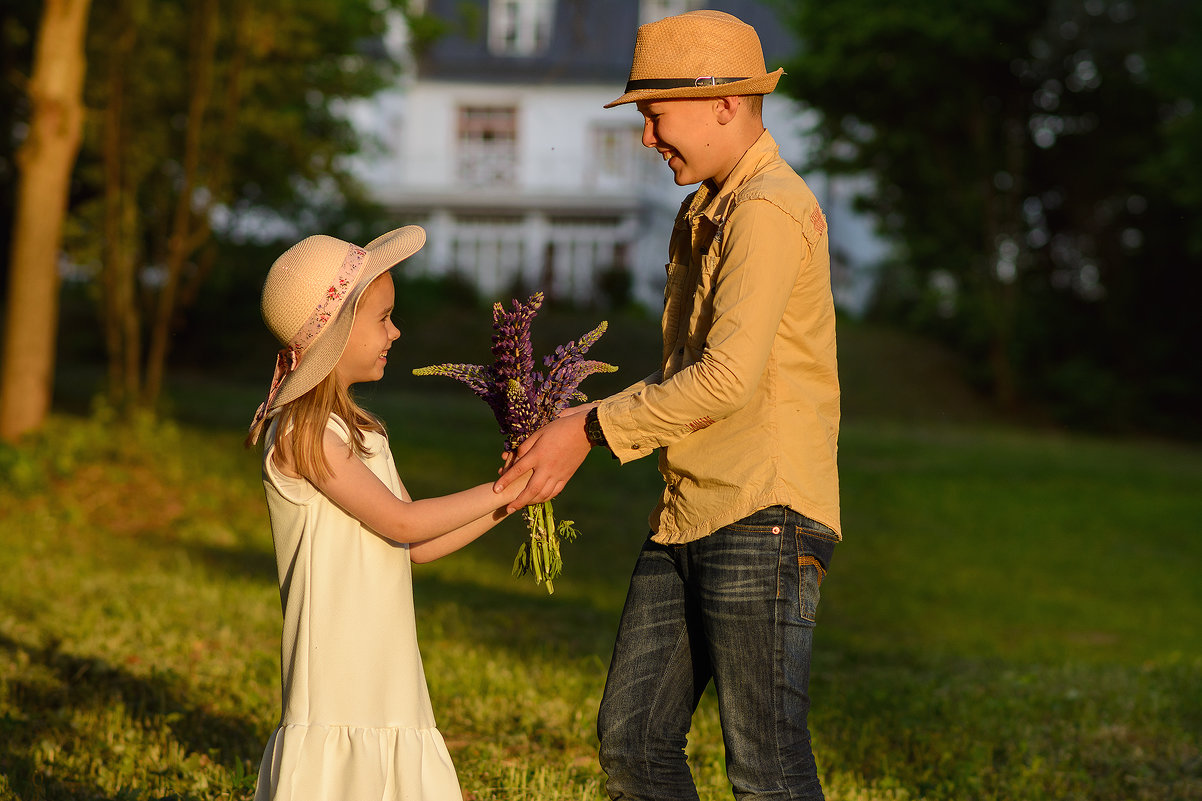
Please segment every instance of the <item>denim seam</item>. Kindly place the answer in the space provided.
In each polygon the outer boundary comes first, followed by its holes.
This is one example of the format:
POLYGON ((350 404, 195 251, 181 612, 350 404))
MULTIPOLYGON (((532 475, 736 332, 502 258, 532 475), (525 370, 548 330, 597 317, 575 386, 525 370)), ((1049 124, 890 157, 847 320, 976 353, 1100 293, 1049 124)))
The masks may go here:
MULTIPOLYGON (((796 537, 781 536, 780 545, 776 554, 776 597, 778 601, 773 607, 773 638, 772 693, 772 707, 778 718, 773 723, 773 734, 775 738, 776 776, 785 777, 784 743, 779 740, 784 727, 779 718, 784 715, 781 710, 784 700, 781 696, 781 690, 785 685, 785 658, 780 632, 785 622, 781 617, 787 617, 785 604, 796 603, 798 616, 804 618, 802 607, 802 591, 801 544, 796 537), (785 599, 785 570, 797 570, 797 599, 785 599), (787 547, 792 539, 792 548, 787 547)), ((788 781, 780 785, 791 801, 793 795, 793 789, 788 781)))
MULTIPOLYGON (((651 768, 651 761, 649 751, 653 742, 652 733, 653 723, 657 718, 656 705, 663 697, 663 692, 666 682, 666 675, 661 671, 658 677, 650 712, 646 717, 646 722, 642 736, 644 744, 643 755, 643 774, 648 777, 655 775, 651 768)), ((686 624, 681 629, 676 641, 672 655, 667 662, 670 662, 681 649, 682 640, 688 636, 688 628, 686 624)))
POLYGON ((812 567, 819 572, 818 581, 819 587, 825 577, 825 571, 817 557, 812 553, 810 548, 800 537, 809 533, 801 526, 797 526, 794 538, 797 564, 797 608, 800 619, 812 626, 816 626, 817 603, 812 611, 807 608, 806 601, 806 567, 812 567))
MULTIPOLYGON (((777 765, 777 775, 784 777, 785 767, 782 755, 784 749, 780 739, 782 729, 779 718, 782 714, 781 708, 783 700, 780 694, 785 678, 783 669, 784 657, 780 633, 783 622, 781 618, 786 601, 783 597, 785 584, 783 570, 792 568, 790 564, 795 559, 786 559, 786 544, 790 538, 780 536, 777 558, 777 603, 773 605, 774 623, 772 630, 774 639, 773 648, 774 660, 773 667, 772 698, 773 708, 778 719, 774 721, 773 730, 775 741, 775 753, 777 765)), ((793 551, 798 552, 798 544, 795 536, 793 551)), ((792 798, 792 791, 787 786, 783 788, 792 798)), ((800 596, 798 600, 800 614, 800 596)))
POLYGON ((798 524, 795 528, 797 532, 809 536, 829 542, 836 543, 840 542, 839 537, 826 531, 813 528, 798 524))
MULTIPOLYGON (((743 533, 768 532, 773 528, 773 524, 761 524, 751 525, 739 523, 732 523, 719 530, 743 533)), ((840 543, 840 539, 826 531, 811 528, 798 524, 793 526, 796 532, 832 543, 840 543)))

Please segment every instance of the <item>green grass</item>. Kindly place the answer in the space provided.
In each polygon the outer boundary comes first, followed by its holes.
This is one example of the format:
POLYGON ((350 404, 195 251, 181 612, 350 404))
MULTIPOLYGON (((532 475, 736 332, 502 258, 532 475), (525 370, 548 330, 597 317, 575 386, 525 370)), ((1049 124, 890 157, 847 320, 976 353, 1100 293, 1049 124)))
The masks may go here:
MULTIPOLYGON (((847 415, 840 452, 845 534, 824 587, 816 645, 811 728, 829 799, 1070 799, 1178 801, 1202 796, 1202 451, 1163 442, 1097 439, 1007 425, 954 381, 942 354, 877 331, 847 327, 841 345, 847 415)), ((103 416, 58 415, 45 433, 20 449, 0 448, 0 799, 248 799, 264 744, 278 716, 279 598, 256 456, 240 447, 242 428, 262 389, 180 375, 175 383, 179 425, 114 426, 103 416)), ((565 551, 565 571, 553 595, 508 573, 522 529, 515 519, 462 552, 414 571, 419 634, 435 710, 466 789, 478 800, 603 798, 593 727, 613 632, 659 478, 651 458, 623 467, 594 454, 556 504, 583 532, 565 551)), ((364 400, 387 419, 400 473, 417 496, 446 492, 493 475, 499 451, 494 423, 484 406, 458 388, 404 375, 394 362, 393 374, 364 400)), ((688 748, 703 799, 728 798, 715 702, 704 698, 688 748)), ((564 321, 568 337, 590 326, 582 317, 564 321)), ((629 368, 615 337, 615 352, 597 354, 629 368)), ((450 348, 414 365, 458 355, 450 348)))

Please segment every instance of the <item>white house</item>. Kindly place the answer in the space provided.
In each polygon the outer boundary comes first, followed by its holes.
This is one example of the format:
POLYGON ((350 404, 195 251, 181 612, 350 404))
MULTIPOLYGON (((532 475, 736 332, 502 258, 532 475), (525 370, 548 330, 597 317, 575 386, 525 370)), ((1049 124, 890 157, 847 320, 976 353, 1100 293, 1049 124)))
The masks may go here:
MULTIPOLYGON (((354 110, 356 122, 374 133, 384 150, 361 164, 360 174, 371 192, 403 221, 419 223, 428 229, 429 243, 413 262, 413 270, 434 275, 461 273, 487 297, 501 298, 518 286, 589 304, 605 298, 600 286, 606 277, 627 275, 634 299, 654 307, 661 300, 668 231, 681 200, 692 188, 678 188, 656 152, 640 145, 642 118, 633 107, 602 108, 624 91, 637 25, 702 6, 727 11, 756 26, 771 70, 782 63, 793 47, 770 9, 757 1, 700 3, 695 0, 429 0, 416 4, 446 27, 432 42, 419 43, 402 24, 392 44, 407 62, 400 84, 354 110)), ((863 222, 845 209, 849 189, 834 198, 828 181, 809 179, 827 209, 838 266, 835 277, 837 300, 853 310, 864 290, 857 268, 869 265, 880 251, 863 222)), ((803 114, 798 105, 778 93, 765 100, 765 121, 791 164, 804 161, 803 114)))

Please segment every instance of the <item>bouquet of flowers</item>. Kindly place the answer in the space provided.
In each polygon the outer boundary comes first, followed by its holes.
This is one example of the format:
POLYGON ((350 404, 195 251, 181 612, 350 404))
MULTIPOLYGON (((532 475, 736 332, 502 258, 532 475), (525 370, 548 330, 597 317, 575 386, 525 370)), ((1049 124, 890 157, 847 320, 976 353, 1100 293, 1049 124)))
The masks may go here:
MULTIPOLYGON (((505 438, 505 451, 512 452, 532 433, 553 420, 574 400, 586 401, 587 397, 577 389, 584 378, 596 372, 614 372, 617 367, 598 361, 585 359, 585 354, 608 328, 604 321, 580 338, 558 347, 542 360, 546 373, 535 371, 530 335, 531 323, 545 297, 539 291, 524 302, 513 300, 511 309, 506 311, 499 302, 493 306, 492 365, 448 363, 415 369, 414 375, 441 375, 461 381, 490 406, 505 438)), ((556 521, 551 501, 526 507, 524 511, 530 538, 521 544, 513 566, 515 578, 532 572, 537 583, 545 583, 548 593, 554 593, 553 581, 561 572, 560 542, 573 540, 577 534, 570 519, 556 521)))

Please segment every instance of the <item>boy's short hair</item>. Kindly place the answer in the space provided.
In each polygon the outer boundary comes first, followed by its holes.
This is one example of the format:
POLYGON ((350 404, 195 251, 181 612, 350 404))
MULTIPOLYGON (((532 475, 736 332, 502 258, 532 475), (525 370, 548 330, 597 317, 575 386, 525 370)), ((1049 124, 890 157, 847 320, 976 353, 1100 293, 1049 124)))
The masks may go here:
POLYGON ((742 101, 745 108, 758 118, 762 117, 764 95, 756 95, 746 95, 742 96, 742 101))

